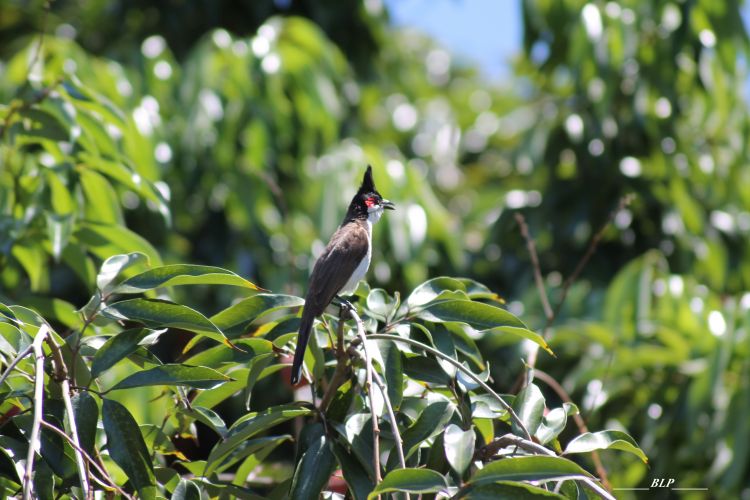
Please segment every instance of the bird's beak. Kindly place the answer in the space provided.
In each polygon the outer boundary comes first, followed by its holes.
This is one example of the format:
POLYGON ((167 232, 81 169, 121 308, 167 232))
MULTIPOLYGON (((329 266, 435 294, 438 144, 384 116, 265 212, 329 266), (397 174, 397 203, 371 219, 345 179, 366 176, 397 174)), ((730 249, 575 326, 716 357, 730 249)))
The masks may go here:
POLYGON ((395 210, 395 204, 388 200, 382 198, 381 203, 383 205, 384 209, 395 210))

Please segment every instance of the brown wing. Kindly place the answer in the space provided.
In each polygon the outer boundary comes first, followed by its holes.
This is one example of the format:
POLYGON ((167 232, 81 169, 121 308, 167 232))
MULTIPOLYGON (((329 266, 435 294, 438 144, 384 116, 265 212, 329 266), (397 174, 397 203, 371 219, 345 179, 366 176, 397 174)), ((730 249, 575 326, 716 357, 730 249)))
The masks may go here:
POLYGON ((368 236, 367 229, 357 221, 350 221, 343 225, 335 232, 325 250, 315 264, 309 282, 309 287, 306 298, 305 313, 317 316, 322 313, 337 293, 341 290, 353 273, 357 266, 366 255, 368 247, 368 236))

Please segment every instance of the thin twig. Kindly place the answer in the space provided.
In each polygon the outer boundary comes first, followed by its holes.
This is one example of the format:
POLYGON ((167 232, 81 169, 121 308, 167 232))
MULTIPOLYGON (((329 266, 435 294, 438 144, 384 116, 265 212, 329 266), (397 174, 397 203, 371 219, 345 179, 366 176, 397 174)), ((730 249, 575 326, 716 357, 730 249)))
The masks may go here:
MULTIPOLYGON (((550 375, 538 369, 535 372, 535 376, 546 384, 560 397, 563 402, 573 403, 571 397, 563 387, 550 375)), ((592 450, 591 456, 597 473, 603 485, 606 489, 611 491, 611 485, 609 482, 607 473, 597 450, 592 450)), ((582 434, 590 432, 583 418, 579 413, 572 416, 580 433, 582 434)))
MULTIPOLYGON (((68 372, 58 344, 54 338, 50 333, 45 340, 50 347, 52 356, 53 363, 55 366, 56 379, 61 383, 61 391, 68 419, 71 436, 71 440, 77 444, 80 443, 75 416, 70 395, 70 386, 68 378, 68 372)), ((79 475, 80 484, 86 498, 93 498, 93 490, 91 490, 88 480, 88 471, 85 464, 84 459, 80 451, 80 446, 75 447, 75 454, 79 475)))
POLYGON ((370 334, 369 339, 381 339, 388 340, 410 344, 434 355, 448 362, 464 373, 497 400, 506 411, 521 430, 528 440, 531 440, 531 436, 528 430, 510 405, 487 384, 483 381, 475 374, 460 363, 449 356, 420 342, 411 339, 389 334, 370 334))
POLYGON ((10 374, 20 361, 33 351, 33 345, 29 345, 17 355, 15 359, 9 364, 6 370, 0 378, 0 387, 3 384, 10 374))
POLYGON ((41 425, 56 433, 68 441, 69 444, 80 453, 81 453, 88 463, 92 465, 107 482, 106 484, 94 476, 90 476, 104 487, 116 490, 121 495, 127 498, 133 498, 119 487, 104 468, 82 448, 79 444, 75 442, 62 430, 52 424, 42 420, 41 425))
POLYGON ((548 322, 554 318, 554 313, 550 304, 546 291, 534 239, 530 235, 528 226, 522 213, 516 212, 514 215, 526 244, 532 263, 534 277, 537 289, 538 289, 545 316, 548 322))
POLYGON ((517 447, 533 454, 543 454, 553 456, 557 456, 554 452, 541 445, 529 440, 522 438, 511 433, 507 433, 479 449, 475 454, 476 458, 481 460, 486 461, 495 456, 500 449, 511 446, 517 447))
POLYGON ((617 208, 611 211, 606 221, 592 238, 585 253, 576 266, 572 274, 562 283, 560 299, 553 312, 552 319, 548 318, 545 331, 549 328, 554 320, 558 315, 567 297, 568 292, 573 283, 577 280, 583 270, 595 252, 606 230, 614 220, 617 214, 629 205, 633 201, 634 195, 627 195, 620 198, 617 208))
POLYGON ((395 445, 401 468, 406 468, 405 458, 403 448, 403 440, 398 429, 395 413, 390 399, 387 392, 387 388, 377 371, 373 370, 374 381, 380 390, 386 406, 389 416, 389 418, 394 436, 395 445))
POLYGON ((367 346, 363 322, 355 311, 351 310, 348 312, 355 320, 357 327, 357 332, 362 345, 366 369, 366 389, 370 405, 372 423, 373 441, 373 455, 375 474, 375 485, 377 486, 382 481, 380 470, 380 458, 379 439, 380 431, 378 423, 378 417, 376 412, 372 390, 372 375, 374 370, 372 365, 372 361, 367 346))
POLYGON ((31 500, 33 492, 32 477, 32 473, 34 464, 35 452, 40 451, 41 447, 39 436, 43 412, 44 394, 44 353, 41 345, 48 334, 48 328, 46 324, 42 324, 37 333, 32 344, 35 360, 34 411, 32 425, 29 440, 25 472, 23 480, 23 496, 24 500, 31 500))

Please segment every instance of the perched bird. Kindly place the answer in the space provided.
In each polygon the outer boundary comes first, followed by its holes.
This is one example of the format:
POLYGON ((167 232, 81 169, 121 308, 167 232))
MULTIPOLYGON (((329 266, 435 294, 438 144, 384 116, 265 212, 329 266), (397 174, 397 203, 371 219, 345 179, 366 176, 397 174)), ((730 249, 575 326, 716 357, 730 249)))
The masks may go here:
POLYGON ((323 313, 326 308, 338 294, 350 294, 355 290, 359 282, 365 275, 370 264, 372 252, 372 227, 381 217, 385 209, 394 210, 394 204, 383 198, 376 190, 372 177, 372 168, 368 166, 359 189, 350 204, 343 222, 331 238, 323 253, 315 263, 309 281, 291 373, 291 382, 293 386, 299 382, 305 350, 315 318, 323 313))

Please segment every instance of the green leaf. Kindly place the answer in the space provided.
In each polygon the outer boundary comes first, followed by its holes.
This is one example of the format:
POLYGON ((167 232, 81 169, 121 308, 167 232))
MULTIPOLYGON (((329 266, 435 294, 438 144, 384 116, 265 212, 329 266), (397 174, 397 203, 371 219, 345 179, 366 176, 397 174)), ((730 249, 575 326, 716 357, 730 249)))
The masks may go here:
POLYGON ((92 455, 94 454, 94 449, 96 441, 96 437, 97 425, 99 417, 99 409, 93 397, 86 391, 81 391, 73 397, 71 401, 79 439, 82 448, 92 455))
POLYGON ((591 475, 575 463, 562 457, 544 456, 519 456, 521 457, 506 458, 489 463, 482 469, 476 472, 467 483, 476 485, 492 483, 499 481, 542 481, 559 478, 564 478, 574 475, 592 477, 591 475))
POLYGON ((45 212, 46 220, 47 236, 50 242, 53 257, 58 262, 69 241, 73 230, 75 220, 75 215, 71 213, 63 215, 45 212))
POLYGON ((199 406, 192 405, 188 408, 178 407, 177 412, 202 423, 213 430, 220 436, 223 438, 227 433, 226 425, 222 418, 216 413, 213 410, 199 406))
MULTIPOLYGON (((538 387, 531 382, 520 392, 514 401, 512 407, 530 434, 534 435, 541 423, 543 414, 545 407, 545 400, 543 395, 538 387)), ((516 435, 523 435, 523 431, 518 426, 514 419, 512 423, 513 431, 516 435)))
POLYGON ((144 253, 138 252, 131 252, 133 253, 116 255, 110 257, 105 260, 102 265, 96 279, 97 287, 103 294, 108 294, 114 287, 113 282, 120 273, 125 269, 141 261, 148 261, 148 257, 144 253))
POLYGON ((580 412, 575 404, 565 402, 561 408, 556 408, 550 411, 544 416, 540 425, 536 431, 535 436, 541 444, 545 444, 556 438, 564 429, 566 425, 568 416, 577 414, 580 412))
POLYGON ((398 410, 401 405, 403 397, 404 375, 404 370, 402 362, 402 355, 394 342, 379 341, 378 345, 383 357, 385 364, 384 372, 388 395, 394 410, 398 410))
POLYGON ((433 358, 417 355, 404 354, 405 358, 403 363, 404 369, 404 373, 411 378, 417 380, 444 386, 450 383, 451 377, 444 371, 442 366, 438 361, 433 358))
POLYGON ((402 434, 404 455, 407 458, 413 454, 419 447, 422 443, 431 437, 443 431, 443 425, 450 420, 453 414, 454 407, 449 401, 437 401, 426 407, 415 422, 402 434))
POLYGON ((248 364, 249 370, 245 390, 245 405, 247 410, 250 410, 250 404, 252 396, 252 393, 254 386, 264 370, 274 359, 274 353, 267 353, 254 357, 248 364))
POLYGON ((289 494, 289 498, 304 500, 316 500, 325 486, 336 464, 335 456, 332 451, 322 423, 316 423, 312 429, 308 429, 309 435, 305 437, 308 445, 297 464, 289 494))
POLYGON ((184 361, 185 364, 206 366, 217 368, 224 366, 247 363, 257 356, 261 356, 265 354, 272 353, 274 349, 273 343, 268 340, 261 338, 242 338, 234 341, 234 345, 239 349, 228 349, 223 345, 217 345, 204 350, 195 354, 184 361))
POLYGON ((224 439, 216 444, 210 453, 207 462, 206 476, 210 476, 214 468, 228 455, 245 441, 254 435, 294 418, 309 415, 312 411, 308 408, 293 404, 279 406, 275 406, 261 412, 248 414, 234 423, 224 439))
POLYGON ((417 316, 428 321, 439 323, 444 322, 460 322, 465 323, 480 331, 501 327, 512 327, 526 329, 526 325, 511 313, 501 308, 482 303, 465 300, 447 300, 430 304, 420 311, 417 316))
POLYGON ((123 226, 112 224, 106 224, 86 221, 80 224, 78 229, 74 234, 75 238, 86 246, 90 252, 102 259, 106 259, 115 254, 126 254, 130 252, 139 252, 145 254, 152 265, 161 265, 162 261, 156 249, 146 240, 137 234, 123 226))
POLYGON ((83 168, 79 170, 80 183, 85 201, 84 206, 85 220, 108 224, 119 225, 123 224, 123 218, 118 197, 114 189, 104 176, 92 170, 83 168))
POLYGON ((104 371, 112 367, 118 362, 136 351, 142 341, 147 337, 153 335, 154 340, 161 334, 167 331, 166 329, 158 330, 152 330, 144 328, 134 328, 123 331, 112 336, 97 350, 92 362, 91 369, 92 377, 96 377, 104 371))
POLYGON ((231 347, 234 345, 224 336, 221 330, 202 314, 186 306, 161 300, 137 298, 121 301, 111 305, 101 311, 104 316, 117 320, 130 320, 140 322, 149 327, 157 328, 172 327, 191 331, 199 335, 210 338, 231 347))
POLYGON ((229 285, 243 287, 255 290, 261 290, 258 286, 230 271, 218 267, 182 264, 163 266, 151 269, 127 279, 114 288, 113 292, 122 294, 135 293, 140 293, 157 288, 170 286, 203 284, 208 285, 229 285))
POLYGON ((294 296, 273 294, 259 294, 244 299, 226 309, 211 317, 211 321, 225 332, 229 338, 234 338, 244 333, 248 326, 256 319, 262 316, 281 309, 300 306, 304 303, 303 299, 294 296))
POLYGON ((357 457, 348 450, 347 446, 334 442, 333 445, 333 451, 337 460, 341 467, 343 476, 345 480, 350 493, 355 500, 366 500, 368 495, 374 488, 374 482, 368 475, 367 471, 362 465, 357 457))
POLYGON ((260 456, 267 456, 273 450, 282 444, 293 440, 291 435, 282 435, 280 436, 268 436, 252 439, 245 441, 231 452, 227 458, 223 460, 219 466, 212 468, 212 472, 221 473, 247 457, 255 455, 260 456))
POLYGON ((212 388, 233 379, 210 368, 198 366, 188 366, 181 364, 167 364, 130 374, 109 390, 117 390, 129 388, 159 385, 177 385, 205 389, 212 388))
POLYGON ((387 474, 383 481, 368 495, 368 500, 376 499, 378 495, 386 493, 398 491, 412 493, 436 493, 447 489, 448 485, 444 477, 437 472, 429 469, 422 469, 408 468, 394 470, 387 474))
POLYGON ((118 402, 107 398, 103 398, 103 424, 107 439, 107 448, 110 456, 125 473, 133 486, 143 499, 152 499, 156 497, 156 486, 152 462, 138 425, 135 420, 125 406, 118 402))
POLYGON ((185 479, 180 479, 180 480, 171 497, 172 500, 202 500, 201 489, 195 482, 185 479))
POLYGON ((614 430, 606 430, 593 433, 585 433, 575 438, 569 442, 564 452, 565 454, 582 453, 590 452, 594 450, 611 449, 616 449, 634 454, 640 458, 644 463, 648 463, 648 459, 644 452, 640 449, 634 439, 625 432, 614 430))
POLYGON ((496 483, 477 485, 471 485, 462 489, 456 496, 457 499, 466 500, 486 500, 509 499, 515 500, 554 499, 564 500, 568 497, 555 493, 539 487, 519 482, 500 481, 496 483))
POLYGON ((473 429, 464 430, 454 424, 451 424, 446 427, 443 438, 445 455, 451 467, 460 475, 462 475, 471 462, 475 449, 475 434, 473 429))
POLYGON ((477 282, 467 278, 455 278, 443 276, 431 279, 423 283, 414 289, 407 299, 406 304, 409 309, 413 310, 431 302, 436 299, 445 291, 456 291, 463 292, 468 299, 489 299, 498 301, 502 301, 498 295, 493 293, 485 286, 477 282))

